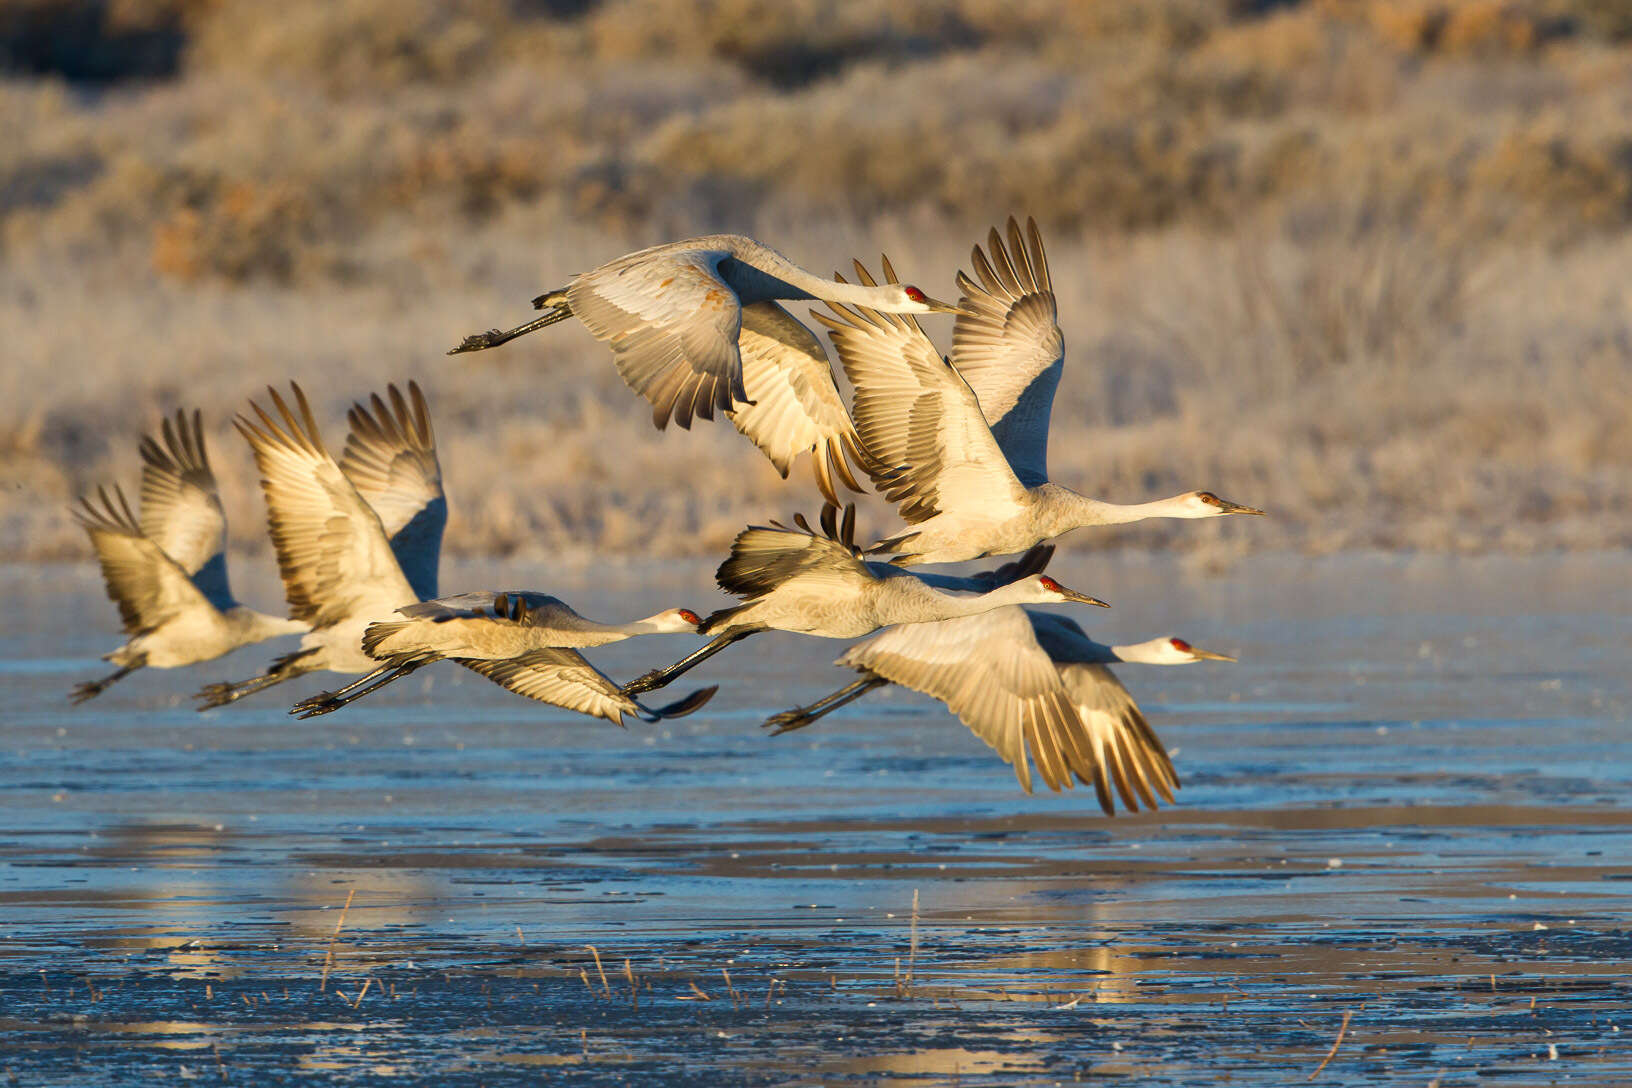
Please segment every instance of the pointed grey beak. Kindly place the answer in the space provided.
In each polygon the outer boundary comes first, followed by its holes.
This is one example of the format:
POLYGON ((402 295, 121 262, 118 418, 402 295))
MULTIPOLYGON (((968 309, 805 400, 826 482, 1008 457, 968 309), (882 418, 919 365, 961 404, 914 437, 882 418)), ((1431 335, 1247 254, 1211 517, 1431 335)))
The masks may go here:
POLYGON ((1219 661, 1232 663, 1236 663, 1237 659, 1231 656, 1199 648, 1192 645, 1191 651, 1198 659, 1219 661))
POLYGON ((930 298, 925 298, 925 305, 933 312, 951 313, 957 315, 974 316, 972 312, 955 305, 930 298))
POLYGON ((1109 604, 1101 600, 1062 586, 1058 590, 1066 600, 1100 607, 1111 608, 1109 604))
POLYGON ((1219 503, 1222 513, 1229 514, 1266 515, 1264 510, 1246 506, 1220 499, 1219 503))

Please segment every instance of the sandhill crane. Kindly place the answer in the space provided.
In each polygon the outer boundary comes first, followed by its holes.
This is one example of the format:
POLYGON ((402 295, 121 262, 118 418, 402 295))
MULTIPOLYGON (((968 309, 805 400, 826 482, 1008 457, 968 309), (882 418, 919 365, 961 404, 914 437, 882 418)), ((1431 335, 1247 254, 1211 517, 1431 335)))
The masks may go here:
POLYGON ((84 702, 140 667, 174 668, 211 660, 242 646, 308 629, 305 623, 260 613, 237 602, 229 586, 225 553, 225 519, 203 437, 200 413, 195 410, 190 420, 184 410, 162 423, 163 446, 149 434, 139 443, 143 463, 139 521, 119 487, 99 489, 100 507, 83 497, 74 513, 86 530, 100 561, 108 594, 118 606, 128 642, 103 658, 120 667, 109 676, 77 685, 69 695, 74 703, 84 702))
POLYGON ((861 464, 854 433, 820 341, 774 300, 821 300, 853 303, 892 313, 958 312, 958 307, 930 298, 915 286, 896 284, 859 286, 818 277, 753 239, 737 235, 712 235, 652 247, 609 262, 532 301, 545 314, 516 328, 469 336, 449 354, 492 348, 573 315, 613 350, 615 364, 626 383, 653 405, 653 423, 661 430, 671 420, 688 429, 694 416, 711 420, 717 407, 787 476, 792 459, 808 449, 824 498, 836 504, 835 475, 858 491, 846 463, 846 453, 861 464))
POLYGON ((1165 750, 1128 692, 1105 665, 1118 662, 1175 665, 1205 660, 1234 661, 1171 636, 1116 647, 1095 642, 1071 618, 1032 609, 1007 607, 956 619, 894 627, 848 649, 835 663, 856 669, 862 678, 812 704, 772 716, 765 724, 780 733, 800 728, 879 687, 896 683, 939 699, 1013 768, 1023 789, 1032 792, 1027 748, 1045 784, 1055 791, 1071 788, 1073 777, 1094 787, 1105 814, 1114 815, 1113 783, 1128 811, 1156 807, 1156 793, 1171 803, 1177 780, 1165 750))
POLYGON ((797 529, 784 526, 750 527, 738 535, 715 577, 722 589, 745 598, 744 603, 713 613, 698 630, 712 641, 673 665, 650 672, 623 687, 630 695, 661 687, 731 644, 760 631, 779 630, 830 638, 857 638, 889 625, 921 622, 977 613, 1008 604, 1077 602, 1107 607, 1102 601, 1063 586, 1046 575, 1029 575, 995 588, 964 593, 970 586, 957 579, 920 577, 887 563, 865 562, 854 542, 854 506, 847 507, 840 527, 836 508, 827 504, 821 514, 822 533, 814 532, 801 515, 795 518, 797 529))
POLYGON ((340 465, 326 451, 304 392, 292 382, 298 417, 275 389, 268 389, 277 419, 251 401, 258 424, 240 415, 234 422, 253 449, 267 503, 271 534, 292 615, 312 626, 297 651, 276 659, 266 673, 241 682, 209 685, 196 694, 203 709, 221 705, 311 671, 369 672, 377 665, 360 647, 366 625, 420 599, 419 591, 434 594, 446 504, 427 405, 417 383, 409 382, 407 399, 393 386, 388 387, 389 405, 376 395, 370 409, 358 403, 348 415, 352 430, 340 465))
MULTIPOLYGON (((1063 340, 1039 231, 1031 221, 1025 240, 1011 217, 1008 248, 994 228, 989 236, 990 262, 977 245, 972 256, 981 284, 960 272, 958 281, 963 291, 950 360, 943 359, 913 318, 829 302, 837 316, 812 315, 828 327, 845 371, 854 386, 853 418, 867 458, 860 462, 914 530, 877 543, 870 553, 895 553, 897 563, 943 563, 1019 551, 1036 542, 1081 527, 1127 523, 1152 518, 1195 518, 1264 512, 1197 490, 1154 502, 1120 505, 1094 500, 1048 481, 1046 454, 1049 415, 1063 360, 1063 340)), ((865 266, 854 263, 862 284, 875 283, 865 266)), ((886 257, 882 265, 887 283, 896 279, 886 257)))
POLYGON ((651 721, 688 714, 705 704, 718 688, 704 688, 671 705, 650 710, 619 690, 618 685, 592 666, 576 649, 604 645, 643 634, 696 633, 701 618, 689 609, 673 608, 630 623, 606 624, 586 619, 556 597, 526 591, 468 593, 399 608, 402 619, 371 623, 363 634, 362 650, 381 663, 374 671, 336 691, 325 692, 296 704, 290 711, 304 718, 331 712, 426 665, 445 659, 464 665, 519 695, 610 720, 620 726, 626 713, 651 721))

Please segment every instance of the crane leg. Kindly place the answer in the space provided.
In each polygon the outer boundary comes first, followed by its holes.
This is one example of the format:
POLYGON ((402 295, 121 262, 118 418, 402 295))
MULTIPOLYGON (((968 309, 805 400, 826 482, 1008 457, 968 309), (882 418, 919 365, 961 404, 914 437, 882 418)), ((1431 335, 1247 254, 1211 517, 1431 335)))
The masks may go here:
POLYGON ((418 660, 405 663, 388 662, 350 683, 334 691, 321 692, 297 703, 288 712, 304 719, 330 713, 403 677, 431 662, 431 660, 418 660))
POLYGON ((655 669, 623 686, 622 694, 632 696, 666 686, 679 676, 738 641, 755 633, 759 629, 751 629, 724 633, 716 637, 699 649, 676 663, 661 669, 655 669))
POLYGON ((762 728, 773 728, 772 736, 778 735, 808 726, 829 713, 862 697, 876 688, 888 685, 891 681, 869 674, 841 689, 807 706, 794 708, 770 717, 762 724, 762 728))
POLYGON ((147 659, 143 656, 120 668, 114 672, 97 680, 85 682, 75 686, 69 694, 70 701, 76 705, 95 697, 114 683, 145 665, 147 659))
POLYGON ((313 670, 310 666, 299 665, 301 660, 317 652, 314 648, 294 652, 275 659, 271 668, 265 673, 241 682, 224 682, 207 685, 194 694, 194 698, 200 700, 199 711, 222 706, 313 670))
POLYGON ((468 336, 457 346, 447 351, 448 355, 477 351, 497 347, 521 336, 561 321, 571 316, 571 310, 563 304, 528 322, 508 330, 491 329, 485 332, 468 336))
POLYGON ((291 678, 293 674, 280 674, 274 671, 239 682, 224 682, 206 685, 193 696, 200 701, 199 711, 226 705, 291 678))

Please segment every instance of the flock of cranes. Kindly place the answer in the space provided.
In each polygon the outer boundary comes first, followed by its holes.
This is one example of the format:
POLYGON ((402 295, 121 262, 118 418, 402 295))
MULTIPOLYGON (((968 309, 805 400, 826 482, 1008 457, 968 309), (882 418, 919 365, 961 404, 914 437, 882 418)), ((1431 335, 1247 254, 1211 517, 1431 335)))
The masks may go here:
POLYGON ((340 460, 330 455, 303 390, 276 391, 234 421, 256 460, 290 615, 266 616, 235 601, 227 579, 224 518, 198 415, 179 412, 143 441, 139 517, 116 485, 74 509, 89 534, 129 640, 106 658, 118 671, 72 690, 77 703, 139 668, 192 666, 266 639, 299 632, 300 645, 245 681, 210 684, 197 693, 201 709, 223 705, 310 672, 356 673, 353 683, 299 700, 290 712, 305 717, 330 713, 429 664, 450 659, 519 695, 621 723, 626 715, 649 721, 695 712, 717 692, 709 685, 659 708, 638 701, 738 641, 771 629, 835 639, 861 639, 837 660, 860 678, 819 701, 769 718, 776 733, 802 728, 879 687, 896 684, 937 698, 1008 763, 1029 793, 1033 768, 1051 791, 1091 785, 1106 813, 1171 801, 1178 780, 1164 747, 1108 664, 1234 660, 1170 636, 1118 647, 1094 642, 1074 619, 1027 605, 1105 604, 1046 575, 1056 536, 1083 526, 1263 513, 1200 490, 1133 506, 1098 501, 1048 481, 1048 427, 1065 351, 1040 231, 1011 219, 972 251, 974 277, 959 271, 955 306, 900 282, 886 257, 878 279, 857 261, 854 282, 818 277, 749 238, 718 234, 624 255, 533 300, 542 315, 513 329, 469 336, 453 352, 489 349, 573 316, 610 348, 622 379, 650 402, 657 428, 725 415, 787 477, 796 458, 808 452, 824 504, 819 521, 749 527, 737 536, 716 580, 741 602, 705 617, 679 607, 629 622, 597 623, 544 592, 504 590, 438 596, 439 553, 448 510, 428 403, 415 382, 352 406, 340 460), (579 652, 639 635, 702 634, 709 641, 679 661, 619 686, 579 652), (840 487, 859 492, 858 473, 899 510, 905 528, 864 548, 856 543, 854 505, 841 507, 840 487), (848 408, 820 339, 779 303, 815 300, 853 392, 848 408), (1024 552, 1019 558, 983 574, 956 577, 907 568, 1024 552), (943 358, 913 315, 955 313, 952 355, 943 358))

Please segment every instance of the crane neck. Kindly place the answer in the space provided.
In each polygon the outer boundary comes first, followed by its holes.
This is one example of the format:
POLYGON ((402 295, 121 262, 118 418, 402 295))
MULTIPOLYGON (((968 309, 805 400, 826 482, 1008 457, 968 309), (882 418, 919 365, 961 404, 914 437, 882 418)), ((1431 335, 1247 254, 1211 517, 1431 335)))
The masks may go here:
POLYGON ((948 591, 935 588, 913 578, 918 590, 895 611, 902 618, 890 618, 890 623, 930 622, 979 614, 1009 605, 1037 603, 1036 587, 1031 580, 1013 583, 982 593, 948 591))
POLYGON ((1132 504, 1118 504, 1092 499, 1065 488, 1059 488, 1057 494, 1065 496, 1057 502, 1056 533, 1062 533, 1071 529, 1082 527, 1128 524, 1155 518, 1191 518, 1196 516, 1190 505, 1186 503, 1187 494, 1144 503, 1132 504))
POLYGON ((301 621, 266 614, 239 604, 230 613, 249 635, 258 640, 276 637, 287 634, 303 633, 309 630, 309 625, 301 621))
POLYGON ((693 633, 693 628, 688 625, 675 623, 675 614, 671 611, 664 611, 645 618, 620 624, 608 625, 610 629, 626 637, 632 637, 649 634, 676 633, 693 633))
POLYGON ((721 265, 719 273, 738 295, 743 305, 772 300, 819 300, 854 304, 885 311, 900 311, 899 288, 894 285, 867 286, 860 284, 841 283, 815 274, 797 265, 772 249, 756 243, 750 247, 738 242, 733 258, 721 265))

